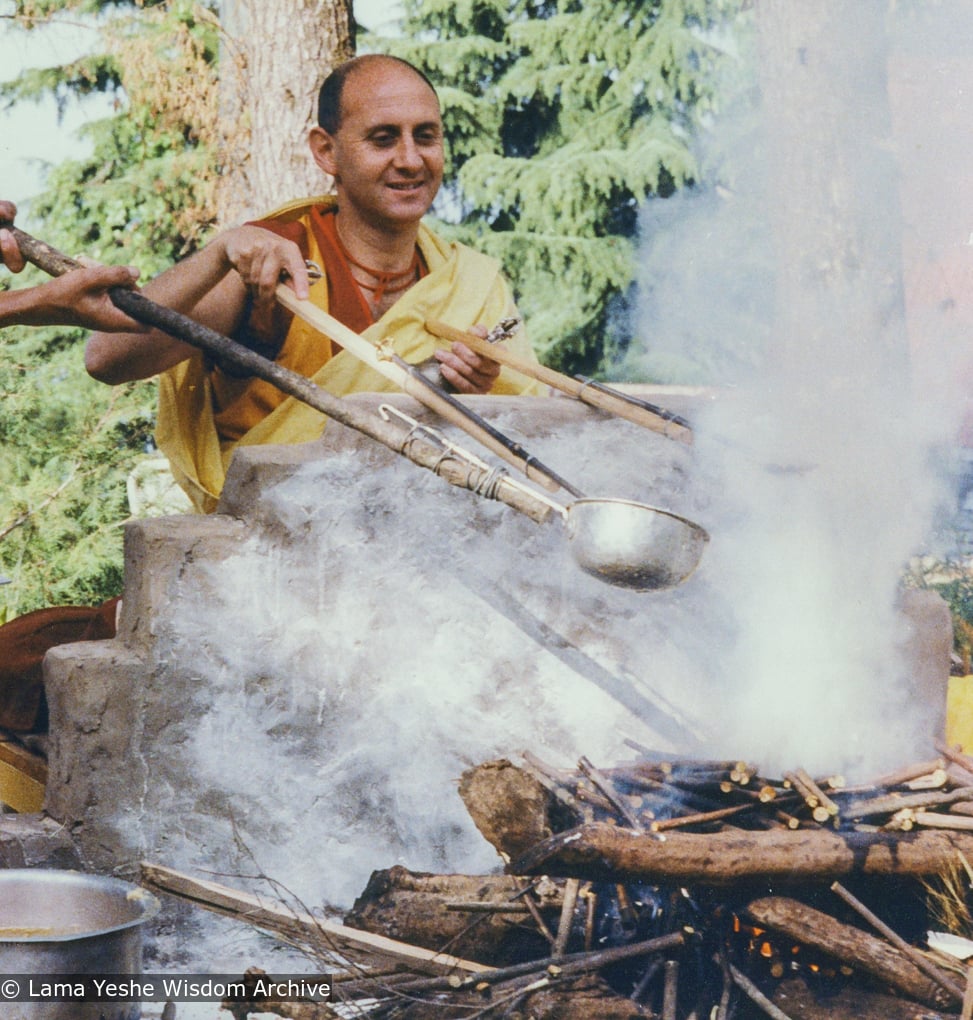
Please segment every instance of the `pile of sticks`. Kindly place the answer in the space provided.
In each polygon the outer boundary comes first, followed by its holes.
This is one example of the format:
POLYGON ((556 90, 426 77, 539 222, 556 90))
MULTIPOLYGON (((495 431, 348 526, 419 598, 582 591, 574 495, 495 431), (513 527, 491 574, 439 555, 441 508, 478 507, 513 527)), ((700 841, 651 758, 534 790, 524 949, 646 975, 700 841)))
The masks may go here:
POLYGON ((634 744, 647 757, 630 764, 600 770, 581 757, 576 771, 554 770, 527 751, 522 766, 582 822, 608 821, 652 834, 671 831, 712 832, 727 826, 745 829, 838 829, 857 832, 904 831, 927 828, 973 831, 973 758, 952 747, 937 745, 938 757, 901 768, 864 784, 849 786, 841 774, 815 778, 799 766, 774 779, 760 775, 759 768, 744 761, 668 760, 634 744))
MULTIPOLYGON (((341 926, 293 922, 284 928, 291 940, 304 924, 304 942, 331 964, 340 1008, 318 1004, 227 1004, 238 1020, 259 1011, 308 1020, 341 1015, 401 1020, 461 1017, 527 1017, 563 1020, 643 1016, 669 1020, 814 1020, 907 1020, 957 1017, 973 1020, 973 987, 963 963, 922 946, 932 883, 946 874, 960 875, 953 888, 969 889, 973 868, 973 758, 940 745, 936 757, 857 786, 795 768, 774 779, 747 763, 667 760, 642 748, 634 762, 601 769, 583 757, 575 770, 555 769, 528 753, 519 766, 505 760, 480 765, 463 775, 459 791, 471 816, 506 864, 506 874, 485 876, 423 875, 398 867, 376 874, 341 926)), ((270 913, 249 906, 242 918, 266 927, 270 913)), ((965 910, 966 891, 958 892, 957 915, 965 910)))

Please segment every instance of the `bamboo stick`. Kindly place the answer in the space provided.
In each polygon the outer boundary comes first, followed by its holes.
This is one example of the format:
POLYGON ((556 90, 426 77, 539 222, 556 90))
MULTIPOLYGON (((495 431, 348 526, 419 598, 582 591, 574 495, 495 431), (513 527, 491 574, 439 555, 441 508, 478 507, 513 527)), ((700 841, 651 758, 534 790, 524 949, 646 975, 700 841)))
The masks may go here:
POLYGON ((626 399, 624 395, 605 387, 593 388, 553 370, 518 357, 499 344, 492 344, 477 335, 436 320, 426 320, 426 330, 441 338, 464 343, 482 356, 494 360, 575 398, 684 443, 692 443, 692 431, 687 422, 661 409, 651 411, 626 399))

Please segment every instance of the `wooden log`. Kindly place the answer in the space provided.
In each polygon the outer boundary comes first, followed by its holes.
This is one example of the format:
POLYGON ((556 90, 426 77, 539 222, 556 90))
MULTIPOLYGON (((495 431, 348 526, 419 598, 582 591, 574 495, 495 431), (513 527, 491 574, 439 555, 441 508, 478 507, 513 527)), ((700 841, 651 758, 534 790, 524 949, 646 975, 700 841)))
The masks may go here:
POLYGON ((933 875, 956 863, 958 851, 973 857, 973 835, 929 829, 907 833, 869 832, 838 832, 828 829, 742 831, 732 830, 711 834, 669 833, 651 836, 603 823, 593 823, 562 832, 537 845, 512 863, 514 873, 571 876, 592 880, 669 882, 721 886, 752 880, 772 880, 778 883, 825 882, 852 875, 889 875, 919 877, 933 875))
POLYGON ((920 969, 958 1002, 963 1000, 963 989, 946 973, 911 945, 897 932, 853 894, 836 881, 831 886, 832 891, 886 938, 920 969))
POLYGON ((897 949, 884 941, 856 927, 840 922, 829 915, 792 899, 774 896, 754 900, 746 907, 745 914, 757 925, 771 930, 795 942, 831 956, 842 963, 868 974, 880 982, 925 1005, 936 1008, 947 1007, 953 998, 925 974, 897 949))
POLYGON ((500 966, 548 953, 548 942, 538 928, 525 903, 528 898, 539 905, 549 921, 555 923, 561 904, 560 890, 552 881, 541 882, 541 897, 517 895, 531 883, 506 876, 435 875, 412 872, 400 865, 390 869, 376 871, 344 920, 348 926, 432 950, 448 946, 450 953, 493 966, 500 966), (483 910, 473 913, 452 909, 456 900, 483 910), (511 914, 502 909, 509 906, 518 907, 521 913, 511 914))
POLYGON ((461 775, 459 793, 474 823, 483 836, 498 852, 506 862, 552 834, 551 816, 555 806, 555 798, 538 780, 506 759, 498 759, 470 768, 461 775))

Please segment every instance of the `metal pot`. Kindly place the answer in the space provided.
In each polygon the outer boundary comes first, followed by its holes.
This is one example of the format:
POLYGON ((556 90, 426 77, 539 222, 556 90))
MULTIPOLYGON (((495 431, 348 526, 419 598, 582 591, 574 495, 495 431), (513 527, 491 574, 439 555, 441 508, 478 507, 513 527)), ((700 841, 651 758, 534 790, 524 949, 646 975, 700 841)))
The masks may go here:
MULTIPOLYGON (((0 975, 32 975, 36 982, 47 976, 120 974, 137 976, 141 971, 141 925, 159 910, 159 900, 141 888, 118 879, 69 871, 34 869, 0 870, 0 975)), ((140 1003, 12 1002, 0 983, 0 1014, 6 1020, 137 1020, 141 1015, 140 1003)))

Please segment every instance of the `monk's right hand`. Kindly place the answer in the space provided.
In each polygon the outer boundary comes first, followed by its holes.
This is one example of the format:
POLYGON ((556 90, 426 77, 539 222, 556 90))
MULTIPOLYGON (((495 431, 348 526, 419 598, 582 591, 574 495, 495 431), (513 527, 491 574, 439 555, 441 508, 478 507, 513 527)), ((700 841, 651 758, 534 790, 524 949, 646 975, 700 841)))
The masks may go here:
POLYGON ((303 255, 295 243, 262 228, 254 226, 242 226, 228 231, 222 236, 226 258, 237 272, 259 306, 269 309, 274 303, 276 288, 282 280, 287 281, 299 299, 307 299, 309 291, 309 279, 303 255))

